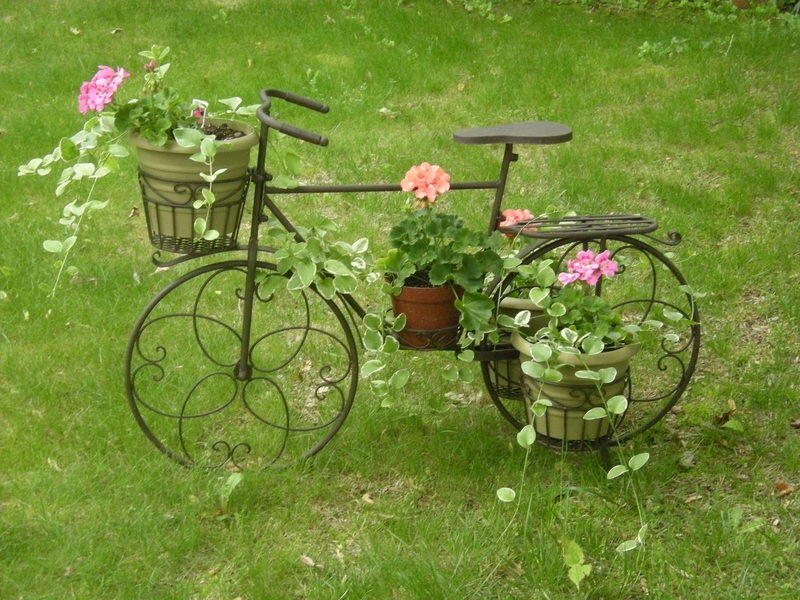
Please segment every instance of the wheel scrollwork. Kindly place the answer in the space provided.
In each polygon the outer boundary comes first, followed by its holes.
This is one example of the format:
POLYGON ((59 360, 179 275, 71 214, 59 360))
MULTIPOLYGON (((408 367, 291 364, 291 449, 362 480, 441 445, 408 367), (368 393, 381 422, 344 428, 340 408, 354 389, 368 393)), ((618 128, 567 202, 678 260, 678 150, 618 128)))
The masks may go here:
MULTIPOLYGON (((608 249, 612 257, 620 266, 618 276, 603 283, 599 291, 628 322, 642 324, 646 322, 661 324, 657 330, 643 335, 640 341, 642 348, 631 362, 627 394, 630 409, 615 426, 614 433, 596 444, 577 444, 583 447, 620 443, 649 428, 666 416, 685 392, 693 375, 700 349, 700 320, 695 300, 682 273, 666 254, 639 237, 621 235, 600 239, 560 239, 536 244, 519 255, 526 264, 544 258, 552 259, 555 271, 565 270, 566 261, 578 250, 587 249, 598 251, 608 249)), ((522 385, 515 385, 522 377, 517 359, 504 356, 499 360, 482 362, 484 379, 491 397, 503 416, 515 427, 521 428, 527 420, 527 410, 522 385)), ((500 297, 516 286, 512 276, 491 290, 500 297)), ((681 240, 678 234, 670 232, 668 241, 661 242, 672 246, 681 240)))
MULTIPOLYGON (((250 319, 244 317, 244 294, 247 265, 243 260, 203 266, 184 275, 158 293, 136 322, 126 353, 126 389, 132 413, 148 438, 163 452, 184 465, 242 468, 288 464, 315 454, 335 435, 348 415, 355 393, 358 372, 356 343, 344 312, 334 300, 326 300, 312 289, 291 292, 285 289, 262 296, 256 290, 250 319), (241 333, 249 325, 250 336, 241 333), (242 370, 242 359, 249 363, 242 370)), ((273 272, 271 264, 258 262, 259 271, 273 272)))

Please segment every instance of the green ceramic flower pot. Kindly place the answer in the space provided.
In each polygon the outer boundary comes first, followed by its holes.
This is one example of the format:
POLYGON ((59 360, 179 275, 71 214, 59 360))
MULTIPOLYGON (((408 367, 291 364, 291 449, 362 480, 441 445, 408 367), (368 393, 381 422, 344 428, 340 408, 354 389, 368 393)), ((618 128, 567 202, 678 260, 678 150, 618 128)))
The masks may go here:
MULTIPOLYGON (((523 394, 522 375, 519 359, 501 359, 503 360, 492 361, 489 367, 489 374, 490 382, 498 396, 504 398, 521 399, 523 394)), ((544 312, 535 305, 529 298, 517 298, 508 296, 501 299, 499 303, 499 312, 513 318, 521 311, 528 310, 531 314, 531 319, 528 326, 521 329, 521 333, 532 333, 547 324, 547 317, 544 312)), ((510 336, 504 336, 501 341, 506 344, 510 343, 510 336)))
MULTIPOLYGON (((552 439, 568 441, 589 441, 602 438, 612 433, 612 423, 608 417, 586 421, 582 416, 592 408, 603 405, 603 399, 607 400, 616 395, 624 395, 630 379, 629 362, 639 349, 639 344, 630 344, 620 348, 592 355, 562 353, 556 361, 563 366, 559 369, 563 377, 559 383, 548 382, 523 374, 523 391, 528 401, 532 403, 539 399, 548 399, 552 404, 542 416, 533 416, 532 421, 537 433, 552 439), (610 367, 616 368, 617 376, 613 382, 597 386, 596 382, 575 376, 578 370, 597 370, 610 367)), ((511 344, 520 352, 520 361, 531 359, 531 344, 518 334, 512 334, 511 344)), ((614 415, 615 424, 621 422, 624 415, 614 415)))
POLYGON ((130 136, 130 143, 135 147, 139 163, 139 179, 150 240, 156 248, 178 253, 194 253, 232 247, 236 244, 249 182, 248 169, 251 148, 258 144, 258 137, 252 128, 243 123, 224 121, 234 129, 245 132, 244 136, 230 140, 219 147, 213 166, 215 170, 223 168, 227 169, 213 185, 216 201, 210 212, 206 228, 219 231, 220 237, 210 241, 199 238, 194 231, 194 222, 199 217, 206 217, 206 208, 193 209, 194 202, 202 198, 202 188, 209 187, 199 174, 208 167, 189 158, 200 149, 182 147, 171 141, 163 147, 155 146, 135 133, 130 136))

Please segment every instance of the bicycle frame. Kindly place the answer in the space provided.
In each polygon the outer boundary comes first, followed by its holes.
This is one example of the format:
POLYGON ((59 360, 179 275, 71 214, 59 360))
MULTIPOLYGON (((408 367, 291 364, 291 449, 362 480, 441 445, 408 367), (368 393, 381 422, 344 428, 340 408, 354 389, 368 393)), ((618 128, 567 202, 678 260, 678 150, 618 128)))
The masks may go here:
MULTIPOLYGON (((259 227, 269 219, 274 219, 299 242, 305 241, 299 230, 272 199, 272 195, 389 192, 403 191, 399 183, 379 184, 306 185, 288 189, 271 186, 266 160, 270 129, 322 147, 329 143, 326 137, 282 122, 269 115, 273 97, 325 114, 327 105, 282 90, 262 89, 262 104, 256 112, 261 124, 256 164, 246 175, 255 188, 250 232, 246 244, 194 253, 162 262, 157 251, 152 261, 160 266, 170 266, 223 252, 246 251, 246 258, 200 265, 163 288, 140 314, 128 343, 125 358, 126 393, 137 423, 158 449, 184 465, 194 464, 196 454, 223 452, 218 466, 228 463, 238 466, 239 456, 250 452, 250 442, 239 439, 238 424, 242 413, 235 413, 229 438, 213 429, 207 433, 199 426, 197 439, 187 430, 196 423, 216 422, 231 407, 238 407, 247 420, 275 434, 278 446, 267 445, 272 462, 282 461, 290 435, 310 442, 299 458, 315 455, 335 435, 352 406, 358 379, 358 340, 353 326, 366 312, 351 294, 338 294, 334 300, 324 299, 312 285, 330 328, 281 323, 260 338, 257 302, 272 302, 274 298, 259 297, 258 273, 276 269, 265 257, 278 250, 259 245, 259 227), (336 356, 305 384, 316 401, 324 401, 331 388, 334 400, 331 412, 317 419, 291 407, 288 397, 306 371, 302 364, 299 373, 286 367, 305 351, 307 335, 330 343, 336 356), (207 314, 197 308, 215 276, 232 272, 237 278, 228 298, 237 303, 233 311, 226 304, 223 314, 241 319, 234 328, 210 310, 207 314), (200 356, 199 368, 186 375, 192 363, 158 336, 158 327, 164 324, 174 327, 185 320, 200 356), (300 343, 292 345, 274 366, 257 363, 250 355, 270 336, 288 340, 296 330, 302 331, 300 343), (211 354, 202 340, 198 323, 218 327, 219 331, 237 338, 223 359, 211 354), (192 310, 170 310, 170 301, 185 288, 193 305, 192 310), (205 385, 220 381, 227 393, 214 401, 205 399, 205 385), (259 385, 275 414, 267 413, 265 407, 250 402, 259 385), (337 357, 342 363, 339 380, 325 376, 337 357), (168 384, 163 383, 169 372, 182 375, 168 384), (167 395, 167 403, 150 402, 167 395), (151 430, 151 421, 160 428, 151 430)), ((570 253, 580 248, 610 249, 614 256, 628 255, 634 281, 640 282, 618 305, 640 311, 645 319, 655 307, 664 307, 684 317, 686 334, 679 345, 655 347, 648 363, 655 373, 667 373, 661 381, 631 399, 644 413, 622 434, 566 443, 557 435, 541 432, 540 443, 570 449, 604 449, 646 429, 662 418, 684 393, 696 365, 700 340, 699 314, 683 275, 667 256, 639 237, 646 237, 669 247, 680 243, 680 236, 672 231, 664 241, 650 235, 658 226, 654 220, 637 215, 588 215, 551 219, 544 217, 500 229, 502 205, 511 163, 518 160, 514 144, 558 144, 572 139, 572 129, 559 123, 536 121, 457 131, 454 140, 463 144, 503 144, 503 154, 497 179, 485 181, 451 182, 450 190, 494 190, 487 230, 533 238, 517 255, 525 265, 554 253, 562 263, 570 253)), ((519 430, 531 417, 519 374, 511 377, 512 367, 519 371, 519 353, 504 341, 475 348, 489 396, 506 420, 519 430)), ((511 287, 511 279, 496 278, 487 288, 501 306, 503 289, 511 287)), ((312 357, 318 347, 309 345, 312 357)))
MULTIPOLYGON (((256 164, 250 176, 254 183, 254 202, 249 241, 247 245, 248 257, 248 275, 246 280, 242 350, 238 377, 244 380, 250 376, 246 353, 250 343, 250 327, 255 290, 255 267, 259 253, 268 249, 258 246, 258 230, 261 223, 267 220, 265 209, 289 232, 300 242, 305 240, 290 220, 271 199, 270 195, 344 193, 402 192, 400 184, 360 184, 304 185, 289 189, 268 186, 271 176, 266 170, 266 159, 270 128, 301 140, 321 146, 327 146, 328 140, 324 136, 283 123, 270 115, 271 98, 278 98, 326 114, 330 108, 326 105, 282 90, 267 89, 260 92, 263 103, 256 113, 261 123, 260 139, 256 164)), ((450 190, 496 190, 487 230, 490 233, 497 229, 510 164, 519 158, 513 151, 513 144, 506 144, 498 178, 490 181, 451 182, 450 190)), ((367 313, 353 295, 341 295, 342 300, 361 318, 367 313)))

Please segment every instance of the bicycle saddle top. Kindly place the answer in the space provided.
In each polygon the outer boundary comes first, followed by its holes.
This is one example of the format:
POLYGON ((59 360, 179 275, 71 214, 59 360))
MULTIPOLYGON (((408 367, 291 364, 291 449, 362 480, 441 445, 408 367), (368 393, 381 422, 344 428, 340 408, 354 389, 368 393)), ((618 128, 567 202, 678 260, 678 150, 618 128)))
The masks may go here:
POLYGON ((572 129, 566 125, 557 122, 541 121, 525 122, 478 128, 470 128, 457 131, 453 134, 454 141, 464 144, 489 144, 493 143, 516 144, 557 144, 572 140, 572 129))

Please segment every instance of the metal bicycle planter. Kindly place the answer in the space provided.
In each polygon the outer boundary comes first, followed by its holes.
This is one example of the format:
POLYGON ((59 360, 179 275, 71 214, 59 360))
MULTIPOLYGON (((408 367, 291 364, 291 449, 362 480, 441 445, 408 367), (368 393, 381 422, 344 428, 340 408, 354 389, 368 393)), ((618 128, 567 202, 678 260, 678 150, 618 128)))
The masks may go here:
MULTIPOLYGON (((359 375, 359 343, 353 327, 366 313, 353 295, 341 294, 326 300, 313 286, 303 292, 275 291, 264 293, 260 283, 277 269, 270 259, 276 249, 259 246, 258 229, 266 221, 277 222, 301 241, 301 235, 272 199, 274 195, 401 191, 399 184, 371 184, 304 186, 289 190, 270 187, 265 162, 270 128, 313 144, 328 145, 325 137, 278 121, 269 114, 272 97, 321 112, 329 110, 324 104, 280 90, 264 90, 258 115, 261 128, 256 166, 249 171, 255 194, 248 243, 162 261, 157 251, 152 260, 160 267, 191 261, 204 263, 169 284, 154 297, 136 321, 125 354, 125 385, 130 407, 139 426, 157 448, 183 465, 253 467, 287 464, 316 454, 334 437, 345 420, 354 401, 359 375), (219 253, 234 251, 246 253, 246 257, 209 263, 219 253)), ((514 144, 558 144, 572 139, 571 128, 557 123, 530 122, 458 131, 453 138, 463 144, 502 144, 504 152, 497 180, 451 183, 451 190, 494 190, 488 230, 497 229, 510 165, 517 160, 514 144)), ((644 263, 663 266, 679 288, 686 281, 669 259, 638 236, 656 228, 650 220, 647 229, 598 228, 596 224, 551 229, 545 237, 541 225, 521 232, 537 239, 519 254, 524 262, 577 244, 616 245, 641 253, 644 263)), ((691 336, 681 352, 665 350, 656 369, 680 354, 681 373, 668 392, 646 397, 640 404, 655 408, 647 419, 625 419, 637 427, 600 441, 603 445, 621 441, 657 422, 679 398, 692 376, 699 347, 699 323, 693 303, 689 311, 671 299, 663 300, 692 319, 691 336)), ((515 380, 503 385, 497 366, 517 355, 508 344, 477 348, 489 394, 503 415, 515 428, 524 425, 525 408, 515 380)), ((663 286, 654 284, 643 302, 653 307, 663 286)), ((500 281, 489 286, 499 298, 505 286, 500 281)))

